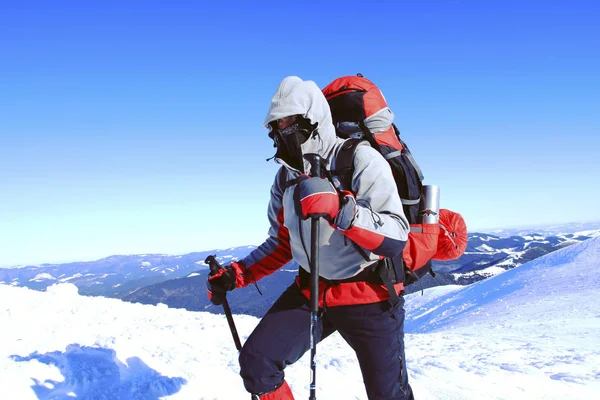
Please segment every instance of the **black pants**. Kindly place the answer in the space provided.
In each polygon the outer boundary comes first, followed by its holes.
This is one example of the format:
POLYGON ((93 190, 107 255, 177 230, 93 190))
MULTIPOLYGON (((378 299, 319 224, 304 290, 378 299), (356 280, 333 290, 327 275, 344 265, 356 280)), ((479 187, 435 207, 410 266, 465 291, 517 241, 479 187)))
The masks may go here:
MULTIPOLYGON (((319 320, 320 339, 324 339, 337 330, 355 352, 359 362, 369 400, 404 400, 413 399, 412 391, 409 385, 404 355, 404 300, 401 296, 399 305, 393 307, 386 301, 371 304, 328 307, 319 320)), ((309 349, 310 313, 308 300, 293 283, 280 297, 259 323, 244 345, 239 357, 242 377, 246 389, 251 393, 267 393, 278 387, 284 380, 284 367, 297 361, 309 349)))

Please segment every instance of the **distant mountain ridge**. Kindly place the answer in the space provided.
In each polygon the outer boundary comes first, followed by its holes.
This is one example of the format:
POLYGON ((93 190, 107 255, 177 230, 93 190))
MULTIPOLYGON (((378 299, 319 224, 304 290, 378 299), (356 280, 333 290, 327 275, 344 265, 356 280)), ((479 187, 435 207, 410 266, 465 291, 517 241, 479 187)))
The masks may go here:
POLYGON ((461 265, 457 268, 450 268, 455 282, 459 284, 468 284, 481 279, 492 276, 559 249, 600 235, 600 229, 548 236, 537 233, 529 233, 522 236, 501 237, 489 234, 475 233, 469 235, 469 242, 465 253, 457 260, 450 262, 454 265, 461 265))
POLYGON ((139 255, 115 255, 95 261, 66 263, 62 264, 44 264, 37 266, 24 266, 16 268, 0 269, 0 283, 40 290, 56 283, 67 282, 75 284, 79 289, 80 293, 86 295, 99 295, 109 297, 120 297, 145 286, 171 279, 187 276, 192 272, 208 268, 203 262, 208 255, 215 254, 220 261, 224 263, 245 256, 257 246, 243 246, 224 250, 215 250, 189 253, 182 255, 149 254, 139 255))
MULTIPOLYGON (((214 254, 221 265, 242 258, 257 246, 243 246, 228 249, 197 252, 177 256, 158 254, 112 256, 97 261, 60 264, 47 264, 5 269, 0 269, 0 283, 42 290, 55 283, 68 282, 75 284, 81 294, 121 298, 129 301, 151 304, 163 303, 173 307, 220 312, 223 308, 214 306, 206 299, 206 283, 207 267, 204 263, 206 256, 214 254)), ((470 233, 468 246, 464 255, 457 260, 446 262, 434 262, 433 268, 437 273, 435 278, 427 274, 418 282, 406 288, 407 294, 434 286, 453 284, 467 285, 498 274, 563 247, 600 235, 600 229, 548 236, 531 232, 522 236, 503 237, 485 233, 470 233)), ((234 291, 230 296, 238 312, 260 317, 279 295, 293 280, 298 268, 297 264, 291 263, 282 269, 258 282, 262 296, 252 287, 244 290, 234 291)))
MULTIPOLYGON (((562 248, 600 235, 600 230, 585 235, 573 234, 546 237, 536 234, 519 237, 503 238, 488 234, 474 233, 469 235, 469 244, 464 255, 457 260, 445 263, 434 263, 434 269, 439 271, 434 278, 428 274, 418 282, 406 288, 406 293, 413 293, 422 289, 442 285, 454 284, 467 285, 498 274, 541 256, 562 248)), ((123 300, 148 304, 164 303, 172 307, 184 308, 196 311, 222 312, 222 308, 213 306, 205 295, 207 270, 189 277, 161 283, 142 288, 122 298, 123 300)), ((287 286, 293 282, 298 266, 292 262, 280 270, 258 282, 262 297, 251 287, 241 290, 235 290, 227 295, 234 312, 261 317, 287 286)))
POLYGON ((479 230, 479 232, 486 233, 501 237, 521 236, 525 236, 534 232, 546 236, 560 235, 576 233, 582 234, 588 231, 593 231, 600 230, 600 221, 593 221, 589 222, 575 222, 559 224, 553 224, 537 226, 526 226, 510 228, 493 229, 485 230, 479 230))
MULTIPOLYGON (((150 304, 154 305, 162 303, 174 308, 182 308, 192 311, 208 311, 214 313, 223 313, 223 307, 215 306, 208 300, 206 284, 208 269, 200 271, 193 273, 186 277, 166 281, 141 288, 121 298, 123 300, 135 303, 150 304)), ((286 288, 293 283, 298 270, 297 264, 291 263, 285 267, 262 279, 257 284, 257 288, 252 285, 240 290, 234 290, 227 295, 232 312, 260 317, 264 314, 286 288)))
POLYGON ((470 233, 468 245, 466 251, 459 259, 446 262, 433 262, 433 270, 437 273, 435 278, 430 275, 422 276, 421 281, 406 288, 406 293, 412 293, 422 289, 441 285, 454 284, 467 285, 496 275, 544 255, 565 247, 591 238, 600 236, 600 229, 547 236, 530 231, 522 236, 503 237, 485 233, 470 233))

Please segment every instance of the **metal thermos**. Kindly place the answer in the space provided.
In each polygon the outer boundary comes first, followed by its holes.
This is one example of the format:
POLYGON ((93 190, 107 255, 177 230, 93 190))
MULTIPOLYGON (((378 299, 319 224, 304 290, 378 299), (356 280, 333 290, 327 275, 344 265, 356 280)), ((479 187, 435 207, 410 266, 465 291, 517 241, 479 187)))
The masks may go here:
POLYGON ((419 222, 425 224, 437 224, 439 220, 440 196, 440 188, 435 185, 423 185, 421 193, 421 199, 419 213, 419 222))

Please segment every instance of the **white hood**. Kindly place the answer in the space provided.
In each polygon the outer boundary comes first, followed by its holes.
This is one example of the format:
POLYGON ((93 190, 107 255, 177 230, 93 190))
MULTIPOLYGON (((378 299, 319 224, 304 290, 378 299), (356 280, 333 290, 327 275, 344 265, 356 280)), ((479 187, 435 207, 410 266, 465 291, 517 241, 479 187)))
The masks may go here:
MULTIPOLYGON (((298 114, 309 120, 313 124, 317 123, 317 134, 308 139, 302 146, 302 154, 316 153, 325 159, 330 160, 332 151, 337 140, 329 106, 325 97, 314 81, 305 81, 295 76, 289 76, 282 81, 272 99, 269 111, 264 121, 265 127, 269 128, 269 123, 281 118, 298 114)), ((305 172, 309 170, 308 162, 305 162, 305 172)))

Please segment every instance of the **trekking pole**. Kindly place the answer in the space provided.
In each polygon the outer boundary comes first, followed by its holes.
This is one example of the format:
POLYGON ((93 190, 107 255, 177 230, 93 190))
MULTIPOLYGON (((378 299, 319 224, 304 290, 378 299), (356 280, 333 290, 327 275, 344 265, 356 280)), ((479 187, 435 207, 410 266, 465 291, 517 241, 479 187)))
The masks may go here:
MULTIPOLYGON (((318 322, 318 314, 319 308, 318 304, 319 286, 319 236, 320 232, 319 221, 319 217, 311 217, 311 246, 310 269, 310 347, 311 351, 310 358, 311 373, 310 392, 309 400, 316 400, 316 348, 318 340, 317 334, 318 322)), ((310 162, 311 168, 310 175, 313 177, 321 177, 322 158, 317 154, 308 154, 304 157, 310 162)))
MULTIPOLYGON (((241 343, 232 315, 225 293, 223 293, 224 299, 222 305, 225 313, 236 347, 239 352, 242 348, 241 343)), ((211 255, 206 258, 205 263, 209 265, 210 269, 210 276, 215 275, 222 267, 216 259, 214 255, 211 255)))

